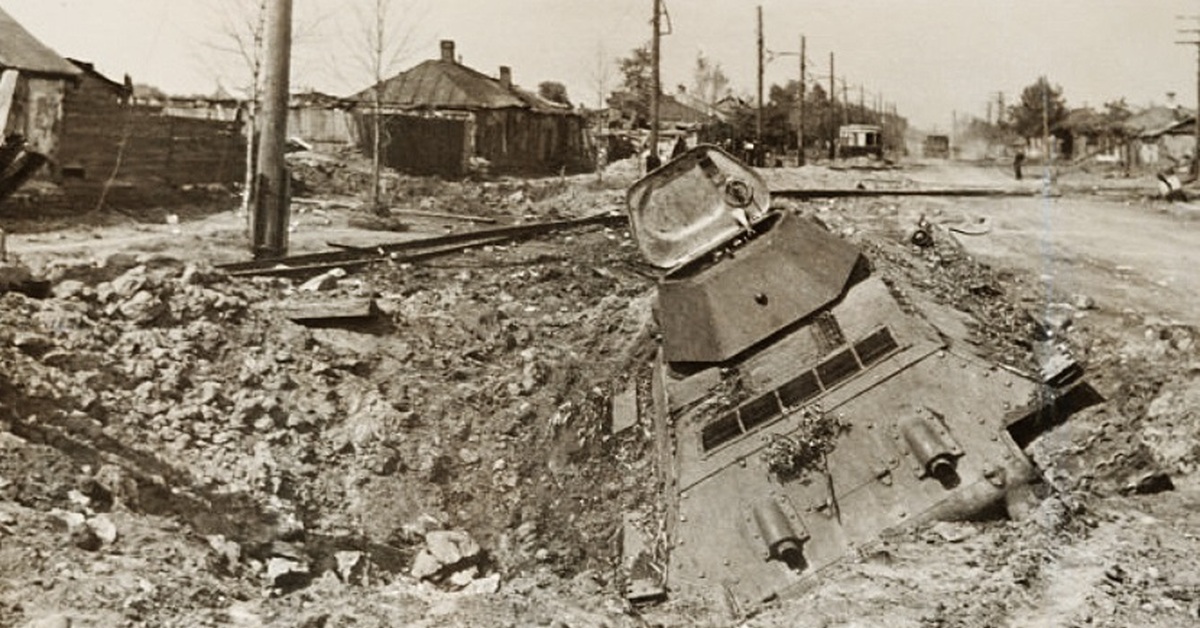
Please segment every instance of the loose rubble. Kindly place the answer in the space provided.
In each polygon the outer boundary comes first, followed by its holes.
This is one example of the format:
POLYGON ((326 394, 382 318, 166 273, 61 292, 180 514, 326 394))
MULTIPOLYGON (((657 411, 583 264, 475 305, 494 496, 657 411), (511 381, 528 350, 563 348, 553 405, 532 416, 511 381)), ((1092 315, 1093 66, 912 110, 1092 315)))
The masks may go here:
MULTIPOLYGON (((40 270, 50 285, 44 299, 11 290, 0 297, 0 626, 421 625, 692 625, 693 609, 664 606, 633 609, 624 602, 619 560, 625 513, 653 512, 658 488, 648 425, 636 416, 650 394, 647 368, 656 347, 649 277, 626 231, 597 229, 520 245, 487 247, 424 265, 384 265, 349 277, 335 272, 308 279, 233 278, 210 266, 157 254, 123 254, 101 261, 63 260, 40 270), (288 318, 289 302, 369 297, 378 309, 372 318, 306 326, 288 318)), ((1200 610, 1200 579, 1171 565, 1189 560, 1200 521, 1170 497, 1187 492, 1200 458, 1200 366, 1194 327, 1146 314, 1112 312, 1110 304, 1081 294, 1039 300, 1034 280, 975 261, 935 220, 927 247, 912 244, 888 201, 865 199, 789 204, 859 244, 896 293, 915 309, 926 298, 957 307, 978 350, 1022 371, 1039 372, 1038 343, 1048 343, 1083 362, 1109 400, 1033 446, 1046 478, 1045 492, 1025 520, 953 523, 902 531, 853 557, 793 602, 779 602, 744 625, 959 625, 1185 625, 1200 610), (1120 316, 1129 327, 1099 325, 1120 316)), ((393 188, 398 197, 435 211, 472 197, 466 211, 504 215, 615 209, 621 194, 575 182, 409 183, 393 188)))

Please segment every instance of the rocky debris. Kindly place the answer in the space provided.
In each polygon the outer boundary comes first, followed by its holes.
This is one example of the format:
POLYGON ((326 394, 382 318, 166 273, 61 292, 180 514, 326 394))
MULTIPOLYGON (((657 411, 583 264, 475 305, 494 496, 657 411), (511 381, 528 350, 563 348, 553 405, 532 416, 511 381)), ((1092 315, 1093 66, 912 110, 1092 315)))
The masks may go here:
POLYGON ((52 349, 54 345, 53 341, 49 338, 41 334, 26 332, 17 332, 13 337, 12 344, 23 352, 32 357, 37 358, 42 356, 52 349))
POLYGON ((1078 311, 1082 311, 1091 310, 1096 308, 1096 301, 1090 296, 1085 294, 1077 293, 1070 296, 1070 305, 1078 311))
POLYGON ((470 535, 463 531, 451 530, 436 530, 425 533, 425 546, 415 557, 411 571, 413 578, 445 583, 456 589, 460 589, 471 583, 479 573, 479 563, 482 558, 482 550, 470 535))
POLYGON ((293 556, 272 556, 267 560, 265 570, 265 579, 269 586, 284 589, 290 589, 302 586, 310 580, 312 575, 309 564, 306 560, 293 556))
POLYGON ((118 535, 118 531, 116 526, 113 522, 110 517, 104 514, 100 514, 88 519, 86 525, 100 542, 104 546, 112 545, 117 541, 118 535))
MULTIPOLYGON (((272 622, 324 625, 467 624, 479 618, 466 593, 495 594, 502 624, 634 625, 610 579, 622 512, 649 507, 657 497, 644 429, 612 432, 614 406, 633 411, 630 396, 655 348, 646 277, 627 233, 613 228, 518 246, 496 246, 464 253, 445 266, 384 266, 364 275, 361 287, 341 279, 308 296, 337 299, 378 287, 383 326, 367 330, 306 328, 286 321, 279 305, 298 296, 298 282, 277 278, 233 279, 211 269, 128 255, 58 267, 54 298, 39 302, 21 294, 0 295, 0 509, 25 508, 0 521, 0 537, 22 541, 0 546, 0 625, 21 625, 37 610, 11 610, 29 596, 73 600, 104 617, 97 625, 255 625, 272 622), (79 544, 97 549, 86 555, 72 541, 68 529, 81 530, 79 544), (414 512, 433 513, 418 525, 402 525, 414 512), (43 514, 58 508, 75 526, 43 514), (15 343, 18 332, 46 341, 15 343), (96 523, 105 511, 115 533, 96 523)), ((1107 412, 1085 416, 1065 438, 1035 445, 1056 489, 1135 500, 1184 494, 1140 495, 1161 477, 1178 478, 1197 462, 1188 371, 1168 364, 1196 362, 1194 332, 1176 322, 1130 317, 1138 343, 1089 345, 1087 357, 1124 383, 1107 412)), ((943 610, 920 610, 949 624, 1002 625, 1008 609, 1036 602, 1061 551, 1089 538, 1076 530, 1088 517, 1072 503, 1045 499, 1025 523, 993 522, 944 525, 887 560, 852 566, 882 572, 874 601, 909 620, 909 598, 946 600, 943 610), (937 587, 909 586, 909 572, 886 571, 920 563, 930 551, 921 540, 938 542, 937 587)), ((872 261, 899 292, 927 292, 974 315, 973 340, 1011 364, 1027 364, 1038 326, 1023 281, 970 259, 935 229, 932 247, 914 250, 894 236, 877 240, 866 210, 830 203, 821 218, 868 246, 872 261)), ((438 195, 442 184, 461 191, 471 213, 544 212, 573 197, 558 183, 497 181, 472 192, 457 182, 417 182, 399 197, 447 211, 460 199, 438 195)), ((1178 579, 1111 596, 1134 610, 1148 603, 1175 620, 1194 603, 1194 584, 1178 579)), ((830 618, 865 603, 857 581, 838 581, 839 567, 818 593, 830 618)), ((1073 321, 1055 340, 1072 345, 1084 334, 1081 304, 1072 299, 1073 321)), ((1145 569, 1129 566, 1126 585, 1145 569)), ((672 623, 691 626, 684 609, 672 623)), ((1162 532, 1164 543, 1185 541, 1162 532)))
POLYGON ((69 615, 57 613, 31 620, 24 624, 22 628, 70 628, 74 625, 69 615))
POLYGON ((355 551, 340 551, 335 554, 336 572, 341 581, 348 584, 366 584, 367 570, 367 557, 363 552, 355 551))
POLYGON ((346 271, 341 268, 334 268, 310 279, 301 284, 297 289, 302 292, 319 292, 328 291, 338 287, 338 282, 346 276, 346 271))

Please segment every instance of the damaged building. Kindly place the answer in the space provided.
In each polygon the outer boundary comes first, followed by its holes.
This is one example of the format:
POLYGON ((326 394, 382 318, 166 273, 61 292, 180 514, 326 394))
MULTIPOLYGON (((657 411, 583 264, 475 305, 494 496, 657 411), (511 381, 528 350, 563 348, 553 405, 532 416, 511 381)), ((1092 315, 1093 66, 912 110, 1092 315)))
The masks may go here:
POLYGON ((352 96, 361 126, 361 145, 369 155, 372 149, 374 108, 378 89, 379 113, 383 118, 382 151, 383 163, 406 173, 422 175, 459 176, 474 168, 485 167, 492 173, 535 174, 577 173, 590 170, 594 165, 584 117, 565 104, 552 102, 513 84, 511 68, 501 65, 496 79, 458 62, 453 41, 442 41, 440 58, 427 60, 395 76, 352 96))
POLYGON ((70 60, 80 75, 75 85, 66 89, 63 98, 63 133, 60 160, 66 177, 94 181, 120 180, 131 183, 156 183, 175 185, 241 182, 243 176, 245 141, 240 120, 207 119, 196 116, 179 115, 167 106, 135 103, 132 80, 117 81, 103 75, 89 62, 70 60))
POLYGON ((79 70, 37 39, 4 11, 0 9, 0 126, 0 137, 19 135, 24 137, 30 150, 48 157, 52 175, 57 173, 56 161, 62 131, 64 95, 69 85, 73 85, 81 74, 79 70))

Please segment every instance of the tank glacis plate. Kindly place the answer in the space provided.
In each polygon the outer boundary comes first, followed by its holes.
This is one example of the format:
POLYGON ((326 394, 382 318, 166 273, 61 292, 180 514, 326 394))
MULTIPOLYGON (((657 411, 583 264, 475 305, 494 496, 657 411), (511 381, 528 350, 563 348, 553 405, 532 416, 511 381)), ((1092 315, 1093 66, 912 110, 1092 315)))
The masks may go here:
POLYGON ((749 608, 840 559, 889 528, 917 520, 971 518, 1001 503, 1010 484, 1028 482, 1034 472, 1005 429, 1036 395, 1035 382, 946 349, 931 330, 901 312, 880 280, 870 279, 855 286, 830 312, 846 339, 817 356, 824 341, 816 323, 803 326, 736 367, 746 401, 729 408, 717 388, 682 405, 672 391, 688 392, 690 378, 712 378, 704 372, 681 378, 663 375, 675 446, 677 516, 671 546, 668 582, 672 590, 719 599, 727 591, 749 608), (827 452, 782 473, 771 468, 780 442, 810 438, 814 420, 835 424, 827 452), (785 539, 797 546, 789 557, 772 549, 785 539), (781 517, 786 524, 766 525, 763 520, 781 517), (722 421, 731 428, 713 432, 722 421))

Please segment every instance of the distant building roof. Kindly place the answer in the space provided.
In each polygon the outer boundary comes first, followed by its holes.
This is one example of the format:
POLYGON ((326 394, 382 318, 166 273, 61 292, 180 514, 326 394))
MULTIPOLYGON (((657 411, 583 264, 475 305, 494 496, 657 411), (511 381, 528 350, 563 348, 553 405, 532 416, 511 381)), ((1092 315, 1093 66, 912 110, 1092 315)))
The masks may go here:
POLYGON ((682 102, 674 96, 664 94, 659 100, 659 119, 664 124, 682 124, 686 125, 701 124, 712 121, 715 115, 703 110, 682 102))
POLYGON ((130 84, 128 75, 125 75, 126 82, 122 83, 112 80, 95 69, 94 64, 87 62, 71 58, 67 58, 68 61, 82 71, 84 75, 93 77, 109 88, 115 93, 123 97, 129 97, 134 91, 134 87, 130 84))
POLYGON ((1189 115, 1186 117, 1161 127, 1148 129, 1140 132, 1137 136, 1146 139, 1152 139, 1160 137, 1164 135, 1178 135, 1183 134, 1190 135, 1194 133, 1195 121, 1195 116, 1189 115))
POLYGON ((1181 107, 1169 107, 1156 105, 1135 113, 1125 120, 1124 127, 1134 135, 1153 134, 1166 130, 1192 115, 1191 111, 1181 107))
POLYGON ((38 40, 0 8, 0 68, 9 68, 33 73, 71 77, 79 76, 81 71, 38 40))
MULTIPOLYGON (((526 102, 502 87, 499 82, 470 68, 451 61, 437 60, 428 60, 379 84, 381 102, 390 107, 409 108, 433 108, 462 109, 524 107, 526 102)), ((352 100, 370 101, 374 98, 372 87, 353 95, 352 100)))
MULTIPOLYGON (((515 108, 532 109, 545 112, 570 113, 570 106, 552 102, 536 94, 513 86, 509 75, 505 74, 498 80, 455 61, 453 41, 442 41, 442 58, 427 60, 378 84, 382 104, 390 108, 413 109, 454 109, 461 110, 515 108)), ((373 101, 375 86, 352 95, 349 100, 361 102, 373 101)))

